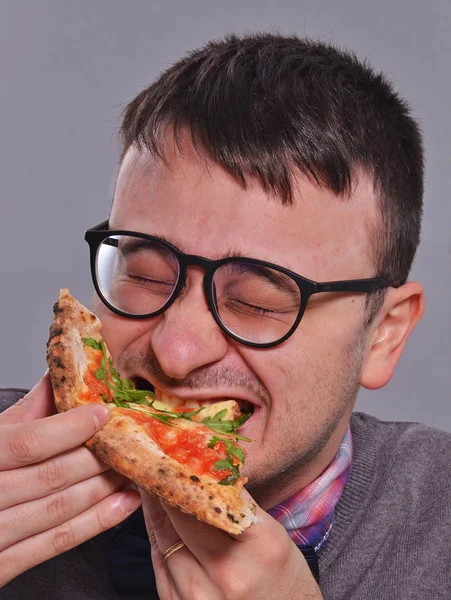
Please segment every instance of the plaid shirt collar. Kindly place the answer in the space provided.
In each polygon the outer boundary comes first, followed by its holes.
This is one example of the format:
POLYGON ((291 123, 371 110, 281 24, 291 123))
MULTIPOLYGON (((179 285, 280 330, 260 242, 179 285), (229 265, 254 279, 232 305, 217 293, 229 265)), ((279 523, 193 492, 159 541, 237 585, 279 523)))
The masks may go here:
POLYGON ((311 545, 317 553, 329 537, 332 528, 334 511, 343 491, 349 475, 352 459, 352 440, 350 427, 348 426, 335 458, 320 476, 292 497, 274 507, 268 511, 270 515, 282 524, 296 545, 311 545))

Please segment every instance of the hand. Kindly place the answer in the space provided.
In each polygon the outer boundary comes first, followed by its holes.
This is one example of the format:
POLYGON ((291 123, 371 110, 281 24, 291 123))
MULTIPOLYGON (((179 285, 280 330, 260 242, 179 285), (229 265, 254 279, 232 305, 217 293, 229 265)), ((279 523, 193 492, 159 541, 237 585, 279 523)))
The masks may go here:
POLYGON ((256 513, 262 520, 240 535, 233 537, 224 532, 170 507, 161 500, 142 492, 143 508, 152 550, 152 558, 160 600, 323 600, 322 595, 301 552, 290 539, 284 528, 259 507, 256 513), (163 556, 165 551, 180 540, 186 545, 170 556, 165 563, 163 556))
POLYGON ((72 548, 121 522, 140 505, 139 494, 132 490, 123 490, 129 480, 112 471, 81 444, 92 436, 109 418, 108 410, 100 403, 77 408, 62 414, 56 414, 49 377, 47 373, 30 393, 0 416, 0 588, 24 571, 72 548))

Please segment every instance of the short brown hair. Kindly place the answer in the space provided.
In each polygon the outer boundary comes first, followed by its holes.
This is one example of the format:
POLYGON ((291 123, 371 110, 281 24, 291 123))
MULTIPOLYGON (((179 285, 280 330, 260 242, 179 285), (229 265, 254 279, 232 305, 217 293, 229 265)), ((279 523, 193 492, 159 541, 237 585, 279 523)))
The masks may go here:
MULTIPOLYGON (((420 130, 406 103, 395 91, 386 78, 350 53, 326 44, 293 36, 258 34, 241 36, 231 35, 222 40, 211 42, 175 63, 126 107, 120 132, 124 153, 134 144, 162 156, 163 133, 169 124, 178 140, 183 127, 189 128, 194 143, 237 178, 245 186, 249 177, 257 179, 265 190, 275 193, 284 204, 292 202, 293 176, 297 170, 311 177, 320 185, 343 197, 350 193, 352 182, 359 170, 370 176, 378 198, 381 227, 376 229, 372 243, 376 274, 398 285, 407 279, 420 240, 423 188, 423 150, 420 130)), ((382 296, 376 294, 378 307, 382 296)))

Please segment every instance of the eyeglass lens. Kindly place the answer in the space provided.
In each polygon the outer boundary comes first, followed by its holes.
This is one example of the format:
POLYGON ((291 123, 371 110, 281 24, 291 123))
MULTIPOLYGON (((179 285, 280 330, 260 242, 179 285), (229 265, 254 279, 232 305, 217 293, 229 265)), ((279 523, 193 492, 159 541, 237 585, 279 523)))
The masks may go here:
MULTIPOLYGON (((292 278, 278 270, 250 262, 227 262, 215 270, 212 283, 212 295, 219 318, 226 329, 243 340, 255 343, 269 343, 277 341, 286 335, 296 321, 301 303, 301 293, 296 283, 292 278)), ((154 313, 160 310, 172 297, 180 275, 180 267, 177 257, 169 248, 157 242, 127 235, 114 235, 102 241, 97 252, 96 275, 101 293, 112 306, 127 314, 136 316, 154 313)))

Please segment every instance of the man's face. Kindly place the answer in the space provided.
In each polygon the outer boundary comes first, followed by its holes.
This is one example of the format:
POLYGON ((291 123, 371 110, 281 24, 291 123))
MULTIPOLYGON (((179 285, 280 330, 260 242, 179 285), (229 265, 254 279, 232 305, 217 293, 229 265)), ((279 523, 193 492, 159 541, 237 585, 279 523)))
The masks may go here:
MULTIPOLYGON (((103 322, 103 333, 116 365, 124 376, 151 382, 156 388, 185 401, 231 399, 250 402, 254 408, 253 416, 238 432, 253 439, 252 444, 244 444, 248 453, 244 473, 249 479, 249 488, 263 504, 277 502, 282 498, 269 492, 276 485, 284 497, 318 475, 332 459, 347 425, 355 398, 365 349, 363 295, 339 294, 318 294, 311 298, 299 327, 289 339, 275 348, 257 349, 244 346, 227 337, 218 327, 208 309, 202 285, 203 272, 197 267, 188 268, 187 283, 180 296, 165 313, 147 320, 124 319, 112 313, 96 298, 93 307, 103 322)), ((131 149, 125 157, 118 176, 109 228, 135 231, 162 236, 186 253, 217 259, 231 252, 276 263, 315 281, 355 279, 374 276, 368 241, 370 225, 375 218, 375 204, 368 185, 362 180, 348 200, 340 199, 303 178, 297 178, 293 206, 284 206, 256 184, 244 188, 222 168, 206 160, 185 140, 182 154, 169 142, 166 151, 167 165, 147 153, 131 149)))

